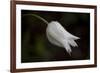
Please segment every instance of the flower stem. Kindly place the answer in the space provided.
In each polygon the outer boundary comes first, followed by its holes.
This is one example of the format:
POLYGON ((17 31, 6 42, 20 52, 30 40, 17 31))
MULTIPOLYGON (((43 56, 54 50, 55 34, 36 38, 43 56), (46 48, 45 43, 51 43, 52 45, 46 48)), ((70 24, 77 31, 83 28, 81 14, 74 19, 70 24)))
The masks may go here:
POLYGON ((37 18, 41 20, 48 25, 49 22, 43 18, 38 15, 34 14, 24 14, 24 16, 32 16, 37 18))

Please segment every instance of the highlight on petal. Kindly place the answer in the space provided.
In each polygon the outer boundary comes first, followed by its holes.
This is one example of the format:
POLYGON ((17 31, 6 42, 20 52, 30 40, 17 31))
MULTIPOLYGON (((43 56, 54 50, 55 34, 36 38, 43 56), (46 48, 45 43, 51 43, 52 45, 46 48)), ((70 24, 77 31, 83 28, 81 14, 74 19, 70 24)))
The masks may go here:
POLYGON ((66 30, 64 28, 60 23, 56 21, 53 21, 49 23, 46 30, 46 34, 49 41, 53 44, 60 47, 64 47, 69 54, 71 55, 72 49, 71 51, 71 46, 73 47, 77 47, 75 46, 79 47, 78 46, 76 42, 74 41, 81 38, 78 37, 73 35, 66 30))

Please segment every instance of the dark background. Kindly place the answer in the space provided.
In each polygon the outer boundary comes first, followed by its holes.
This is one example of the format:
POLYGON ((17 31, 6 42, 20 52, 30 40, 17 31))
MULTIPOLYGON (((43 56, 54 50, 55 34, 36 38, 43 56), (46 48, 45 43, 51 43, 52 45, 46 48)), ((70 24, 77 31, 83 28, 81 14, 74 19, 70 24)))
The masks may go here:
POLYGON ((88 13, 81 13, 65 12, 59 12, 43 11, 36 11, 26 10, 22 10, 21 13, 21 60, 22 64, 24 61, 24 63, 29 62, 37 62, 58 61, 77 60, 81 60, 90 59, 90 14, 88 13), (72 55, 70 56, 65 49, 66 48, 62 48, 54 45, 49 42, 46 36, 46 30, 47 24, 46 24, 42 21, 38 19, 35 17, 29 15, 25 16, 24 15, 27 14, 35 14, 40 16, 45 19, 49 22, 53 21, 57 21, 60 22, 65 29, 72 34, 79 37, 80 39, 76 41, 78 45, 78 47, 72 47, 72 55))

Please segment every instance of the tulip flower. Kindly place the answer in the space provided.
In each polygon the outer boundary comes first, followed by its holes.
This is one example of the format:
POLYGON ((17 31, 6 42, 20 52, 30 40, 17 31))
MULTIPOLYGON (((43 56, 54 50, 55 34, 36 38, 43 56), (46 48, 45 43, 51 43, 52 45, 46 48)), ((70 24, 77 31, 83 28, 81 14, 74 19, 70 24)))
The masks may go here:
POLYGON ((47 24, 46 33, 46 35, 50 43, 54 44, 52 45, 56 45, 56 46, 65 48, 66 50, 69 54, 70 56, 72 51, 71 49, 71 45, 73 47, 78 47, 77 43, 74 41, 81 38, 78 37, 73 35, 66 30, 64 28, 58 21, 51 21, 50 23, 43 18, 35 14, 25 14, 27 15, 31 15, 41 20, 47 24))
POLYGON ((69 54, 71 55, 72 49, 71 51, 71 46, 74 47, 78 46, 76 42, 73 40, 76 40, 80 38, 73 35, 66 30, 64 28, 59 22, 55 21, 51 21, 48 25, 46 31, 47 37, 50 42, 55 45, 60 47, 64 47, 69 54))

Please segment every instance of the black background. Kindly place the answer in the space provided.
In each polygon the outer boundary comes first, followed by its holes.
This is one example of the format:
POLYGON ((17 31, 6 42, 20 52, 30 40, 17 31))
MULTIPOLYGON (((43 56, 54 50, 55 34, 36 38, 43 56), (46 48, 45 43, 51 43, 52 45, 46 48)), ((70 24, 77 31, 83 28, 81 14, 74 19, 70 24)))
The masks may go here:
POLYGON ((82 13, 66 12, 59 12, 43 11, 36 11, 26 10, 22 10, 21 13, 21 62, 27 63, 25 62, 38 62, 53 61, 76 60, 81 60, 90 59, 90 14, 88 13, 82 13), (78 45, 78 47, 72 47, 72 53, 71 57, 66 51, 65 48, 62 48, 54 45, 49 42, 46 36, 46 29, 47 25, 42 21, 35 17, 29 15, 25 16, 24 15, 26 14, 35 14, 42 17, 43 18, 49 22, 53 21, 57 21, 62 24, 63 27, 69 32, 74 35, 79 37, 80 39, 76 41, 78 45))

